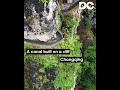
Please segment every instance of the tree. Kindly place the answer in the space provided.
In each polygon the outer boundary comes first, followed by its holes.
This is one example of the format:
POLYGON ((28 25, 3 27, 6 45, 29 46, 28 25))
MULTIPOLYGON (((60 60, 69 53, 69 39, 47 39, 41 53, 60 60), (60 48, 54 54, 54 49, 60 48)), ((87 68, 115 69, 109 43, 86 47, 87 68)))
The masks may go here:
POLYGON ((43 3, 47 3, 51 0, 38 0, 41 1, 43 3))

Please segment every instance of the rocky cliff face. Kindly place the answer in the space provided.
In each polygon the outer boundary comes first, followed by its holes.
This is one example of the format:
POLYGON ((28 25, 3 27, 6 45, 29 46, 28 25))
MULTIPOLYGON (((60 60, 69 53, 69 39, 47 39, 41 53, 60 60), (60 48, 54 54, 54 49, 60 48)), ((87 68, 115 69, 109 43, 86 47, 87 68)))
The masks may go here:
POLYGON ((25 21, 24 26, 24 37, 25 39, 36 40, 42 41, 46 42, 52 39, 52 38, 56 38, 56 33, 59 28, 57 28, 58 24, 59 24, 58 11, 58 7, 57 3, 58 5, 57 1, 53 0, 51 0, 47 3, 43 3, 38 0, 27 0, 29 1, 25 1, 24 4, 24 23, 25 21))

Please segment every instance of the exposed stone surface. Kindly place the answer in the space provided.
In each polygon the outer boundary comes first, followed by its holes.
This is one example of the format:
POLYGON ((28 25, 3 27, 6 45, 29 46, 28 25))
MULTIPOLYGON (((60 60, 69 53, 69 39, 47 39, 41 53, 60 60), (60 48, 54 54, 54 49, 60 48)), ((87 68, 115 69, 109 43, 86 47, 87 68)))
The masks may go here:
MULTIPOLYGON (((56 1, 50 0, 48 4, 44 3, 43 11, 39 12, 36 9, 37 5, 36 7, 36 3, 31 0, 27 1, 26 1, 24 5, 25 9, 24 18, 24 32, 25 30, 24 34, 25 32, 24 36, 25 34, 24 38, 27 39, 33 40, 37 40, 41 41, 46 42, 53 39, 54 38, 56 38, 56 31, 57 33, 56 25, 59 23, 56 17, 59 14, 54 14, 58 12, 57 11, 58 6, 56 1), (47 11, 48 8, 48 13, 47 11), (42 13, 42 17, 41 15, 42 13)), ((40 4, 38 3, 42 3, 38 1, 37 3, 40 4)))

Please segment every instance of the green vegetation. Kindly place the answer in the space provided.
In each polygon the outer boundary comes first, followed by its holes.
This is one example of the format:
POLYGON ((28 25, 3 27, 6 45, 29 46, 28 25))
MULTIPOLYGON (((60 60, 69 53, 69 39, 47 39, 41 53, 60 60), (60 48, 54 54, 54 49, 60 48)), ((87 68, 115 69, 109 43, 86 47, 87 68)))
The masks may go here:
POLYGON ((59 3, 58 6, 58 11, 57 12, 59 13, 56 13, 56 17, 54 17, 58 20, 58 24, 56 25, 56 29, 59 30, 60 30, 62 23, 60 16, 61 12, 60 13, 61 9, 59 3))
POLYGON ((92 27, 92 23, 90 19, 89 18, 85 18, 85 24, 86 28, 91 29, 92 27))
MULTIPOLYGON (((59 61, 58 66, 58 74, 54 82, 55 87, 57 88, 61 87, 65 90, 70 90, 71 86, 72 88, 74 77, 74 71, 75 73, 79 73, 81 72, 81 68, 83 68, 79 65, 82 63, 60 63, 59 61)), ((74 39, 68 38, 66 38, 66 39, 63 43, 56 47, 57 48, 66 49, 70 49, 70 55, 58 55, 58 57, 62 56, 71 57, 78 57, 82 56, 80 49, 82 46, 82 45, 79 41, 78 42, 79 38, 76 34, 76 37, 74 39)))
POLYGON ((58 20, 58 24, 56 25, 56 29, 59 30, 60 30, 61 26, 61 20, 59 15, 57 15, 56 18, 58 20))
MULTIPOLYGON (((71 51, 70 55, 26 55, 25 53, 25 60, 32 60, 37 62, 38 63, 42 64, 44 67, 44 68, 40 68, 39 71, 40 72, 44 72, 44 69, 46 68, 50 68, 54 67, 58 70, 56 72, 57 74, 57 75, 54 81, 53 80, 54 86, 55 88, 59 88, 60 87, 65 89, 63 90, 68 90, 72 87, 74 78, 74 71, 75 73, 79 73, 81 72, 81 68, 83 68, 79 65, 82 63, 60 63, 59 61, 59 57, 62 56, 78 57, 82 56, 81 52, 80 51, 81 46, 82 48, 82 44, 78 42, 79 38, 77 35, 74 39, 71 39, 67 38, 63 43, 56 47, 54 48, 59 48, 63 49, 61 48, 65 49, 67 48, 71 50, 71 51)), ((30 45, 25 45, 25 48, 33 48, 28 46, 30 45)))
POLYGON ((61 17, 62 21, 64 25, 63 29, 65 33, 66 32, 67 37, 70 38, 76 38, 74 36, 77 31, 75 27, 77 23, 79 23, 77 19, 78 18, 73 18, 73 17, 69 15, 70 16, 65 16, 61 15, 61 17))
POLYGON ((83 71, 82 69, 83 72, 83 76, 84 74, 83 79, 83 84, 85 88, 85 90, 96 90, 96 52, 95 54, 96 48, 96 44, 92 45, 94 46, 89 46, 85 51, 85 57, 86 63, 82 64, 85 65, 83 67, 83 71))
MULTIPOLYGON (((60 63, 59 61, 59 57, 63 56, 72 57, 78 57, 82 56, 80 49, 82 47, 82 43, 78 42, 80 41, 80 37, 78 35, 74 35, 76 36, 72 39, 70 37, 71 35, 69 31, 65 31, 68 33, 66 33, 68 37, 67 37, 65 41, 59 45, 54 48, 59 49, 70 49, 70 55, 27 55, 25 52, 25 60, 32 60, 37 62, 38 63, 42 64, 44 67, 39 69, 39 72, 44 72, 45 68, 50 68, 55 67, 57 69, 56 73, 57 75, 54 81, 53 82, 55 88, 59 88, 60 87, 65 89, 63 90, 68 90, 73 86, 74 74, 75 71, 77 77, 77 74, 81 72, 82 66, 81 68, 81 63, 60 63)), ((27 45, 26 46, 25 44, 25 49, 32 48, 34 47, 27 45)), ((70 26, 69 24, 68 26, 70 26)), ((71 27, 72 29, 72 26, 71 27)), ((70 27, 69 28, 70 30, 70 27)))
POLYGON ((51 0, 38 0, 41 1, 43 3, 47 3, 51 0))

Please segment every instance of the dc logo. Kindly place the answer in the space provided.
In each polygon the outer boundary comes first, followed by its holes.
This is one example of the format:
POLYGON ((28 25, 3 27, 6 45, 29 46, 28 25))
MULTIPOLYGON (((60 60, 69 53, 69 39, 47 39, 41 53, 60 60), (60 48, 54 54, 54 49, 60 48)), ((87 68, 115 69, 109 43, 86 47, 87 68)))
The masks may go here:
POLYGON ((79 9, 93 9, 94 7, 94 3, 92 2, 86 2, 88 3, 83 2, 79 2, 79 9))

